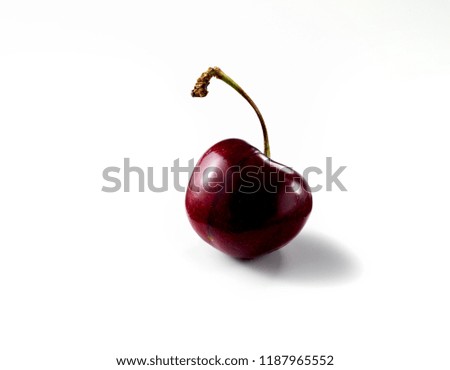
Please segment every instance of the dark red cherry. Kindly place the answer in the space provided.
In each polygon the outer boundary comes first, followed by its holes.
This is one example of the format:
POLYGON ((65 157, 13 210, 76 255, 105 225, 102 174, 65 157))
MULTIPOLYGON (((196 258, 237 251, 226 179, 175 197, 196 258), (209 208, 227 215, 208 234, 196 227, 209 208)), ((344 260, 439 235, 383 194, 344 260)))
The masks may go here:
POLYGON ((257 107, 244 91, 219 68, 211 68, 200 77, 192 93, 193 96, 206 96, 207 92, 206 88, 211 77, 217 77, 227 83, 240 93, 254 108, 259 118, 263 129, 265 154, 241 139, 228 139, 220 142, 208 149, 198 162, 189 182, 185 202, 189 220, 194 229, 203 240, 225 253, 236 258, 251 259, 278 249, 287 244, 300 232, 307 220, 312 208, 312 196, 308 185, 301 175, 290 168, 271 160, 267 131, 262 117, 257 107))
POLYGON ((208 243, 220 250, 234 257, 249 259, 271 252, 284 246, 298 234, 303 227, 310 213, 312 206, 312 198, 307 184, 298 173, 268 158, 256 148, 239 139, 227 139, 216 144, 207 151, 199 161, 189 183, 186 196, 186 208, 189 220, 195 231, 208 243))

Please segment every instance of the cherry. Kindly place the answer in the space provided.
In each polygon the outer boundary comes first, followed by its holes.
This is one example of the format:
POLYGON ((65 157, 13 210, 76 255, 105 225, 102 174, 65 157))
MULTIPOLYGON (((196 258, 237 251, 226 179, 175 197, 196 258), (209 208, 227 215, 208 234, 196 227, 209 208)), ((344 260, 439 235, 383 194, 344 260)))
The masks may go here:
POLYGON ((261 113, 249 96, 233 80, 217 67, 209 69, 200 76, 192 92, 192 97, 203 97, 207 95, 207 87, 212 77, 220 79, 232 87, 248 101, 255 111, 260 121, 264 138, 264 154, 243 140, 237 139, 228 139, 215 144, 203 154, 192 173, 187 190, 185 202, 188 217, 191 224, 200 237, 212 246, 233 257, 244 259, 251 259, 276 250, 287 244, 300 232, 307 220, 312 208, 312 197, 309 186, 299 173, 270 159, 270 150, 267 130, 261 113))

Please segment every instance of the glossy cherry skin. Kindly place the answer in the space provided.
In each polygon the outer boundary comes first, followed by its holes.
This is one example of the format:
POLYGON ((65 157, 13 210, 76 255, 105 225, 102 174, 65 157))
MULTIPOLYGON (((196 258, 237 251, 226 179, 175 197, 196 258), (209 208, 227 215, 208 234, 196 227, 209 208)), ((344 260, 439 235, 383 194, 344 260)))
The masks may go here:
POLYGON ((240 139, 227 139, 214 145, 202 156, 190 178, 185 201, 189 221, 201 238, 219 250, 233 257, 244 259, 251 259, 278 249, 287 244, 300 232, 307 220, 312 208, 312 196, 307 182, 295 171, 268 158, 256 148, 240 139))
POLYGON ((203 240, 225 253, 236 258, 251 259, 278 249, 287 244, 300 232, 307 220, 312 208, 312 196, 308 185, 301 175, 289 168, 271 160, 254 147, 242 140, 236 139, 227 139, 212 146, 201 158, 191 176, 186 195, 186 209, 190 223, 203 240))

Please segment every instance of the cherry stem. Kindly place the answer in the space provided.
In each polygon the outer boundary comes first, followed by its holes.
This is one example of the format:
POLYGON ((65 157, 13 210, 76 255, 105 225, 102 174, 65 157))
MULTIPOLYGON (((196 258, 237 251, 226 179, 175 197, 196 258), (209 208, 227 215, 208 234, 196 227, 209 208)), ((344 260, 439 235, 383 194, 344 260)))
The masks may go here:
POLYGON ((270 151, 269 140, 266 126, 263 118, 257 106, 244 90, 232 79, 227 75, 218 67, 211 67, 199 77, 191 94, 194 97, 205 97, 208 93, 207 87, 209 84, 212 77, 215 77, 225 82, 235 90, 243 97, 247 100, 247 101, 252 107, 256 113, 259 119, 262 128, 264 139, 264 154, 268 157, 270 157, 270 151))

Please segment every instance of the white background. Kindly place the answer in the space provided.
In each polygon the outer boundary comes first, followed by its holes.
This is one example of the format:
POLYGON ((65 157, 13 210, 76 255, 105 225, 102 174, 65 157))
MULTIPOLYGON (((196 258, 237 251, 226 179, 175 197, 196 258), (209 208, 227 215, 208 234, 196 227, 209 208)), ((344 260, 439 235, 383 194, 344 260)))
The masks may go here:
MULTIPOLYGON (((264 354, 334 354, 335 369, 448 369, 449 320, 448 149, 450 86, 450 3, 442 0, 407 0, 345 1, 164 1, 1 2, 0 11, 0 369, 116 369, 115 357, 186 356, 258 357, 264 354), (102 170, 109 166, 122 167, 125 156, 134 165, 159 171, 178 157, 183 166, 219 140, 237 136, 262 149, 262 137, 256 116, 244 100, 221 81, 212 81, 207 99, 192 99, 189 93, 199 73, 216 64, 245 88, 259 106, 268 124, 273 159, 300 171, 309 166, 324 167, 326 156, 337 166, 348 166, 340 178, 349 191, 315 192, 312 215, 299 237, 281 251, 252 262, 238 262, 204 244, 190 227, 184 210, 184 194, 172 188, 166 193, 137 192, 102 193, 102 170)), ((311 180, 311 186, 324 181, 319 175, 311 180)))

